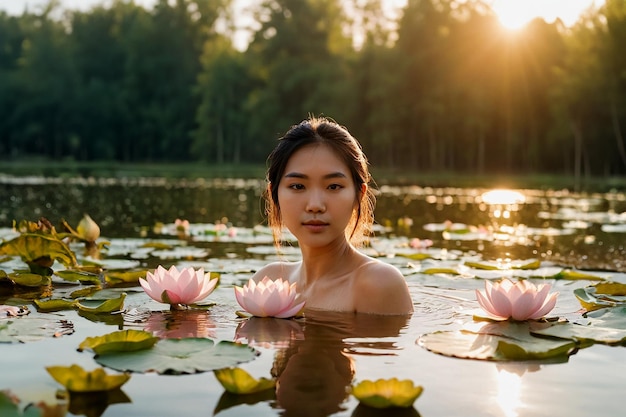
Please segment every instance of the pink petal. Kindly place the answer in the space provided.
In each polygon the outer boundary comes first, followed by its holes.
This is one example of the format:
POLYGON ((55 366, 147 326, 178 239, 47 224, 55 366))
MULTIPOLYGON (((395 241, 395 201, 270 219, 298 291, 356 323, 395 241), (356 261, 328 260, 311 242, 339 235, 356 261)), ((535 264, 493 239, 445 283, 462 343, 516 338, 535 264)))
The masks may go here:
POLYGON ((279 314, 275 315, 276 318, 289 318, 294 316, 302 309, 305 304, 305 302, 300 302, 302 303, 297 304, 290 308, 279 313, 279 314))
POLYGON ((506 294, 498 291, 493 291, 490 295, 489 299, 494 311, 496 315, 501 317, 506 318, 510 317, 512 312, 512 306, 506 294))
POLYGON ((511 317, 515 320, 521 321, 526 320, 536 311, 537 307, 536 298, 535 299, 536 294, 532 291, 528 291, 521 294, 512 304, 512 312, 511 317))
POLYGON ((544 301, 543 305, 529 318, 532 319, 538 319, 544 316, 550 312, 554 308, 556 304, 557 298, 560 293, 556 292, 552 293, 548 299, 544 301))
POLYGON ((497 313, 493 307, 488 299, 478 290, 476 290, 476 292, 477 300, 479 304, 486 312, 495 317, 499 317, 497 313))

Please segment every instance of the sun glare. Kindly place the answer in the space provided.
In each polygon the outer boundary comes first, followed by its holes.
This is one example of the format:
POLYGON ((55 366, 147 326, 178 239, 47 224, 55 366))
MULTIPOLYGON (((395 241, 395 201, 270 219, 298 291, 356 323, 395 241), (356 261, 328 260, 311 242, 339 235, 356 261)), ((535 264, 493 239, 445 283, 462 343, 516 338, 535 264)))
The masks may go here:
POLYGON ((513 30, 520 29, 535 18, 543 18, 546 22, 551 23, 558 18, 567 26, 573 25, 584 11, 595 4, 601 2, 598 0, 492 0, 492 9, 497 16, 501 24, 506 28, 513 30))

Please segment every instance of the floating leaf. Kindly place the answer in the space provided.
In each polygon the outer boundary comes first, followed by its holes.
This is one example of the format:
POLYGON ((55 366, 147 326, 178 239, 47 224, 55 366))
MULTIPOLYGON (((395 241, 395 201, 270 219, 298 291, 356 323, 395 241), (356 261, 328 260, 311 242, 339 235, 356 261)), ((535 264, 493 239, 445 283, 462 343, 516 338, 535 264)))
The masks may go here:
POLYGON ((365 380, 352 387, 352 394, 362 403, 368 406, 376 408, 402 407, 404 408, 411 407, 417 398, 423 393, 423 386, 415 386, 411 380, 399 380, 395 378, 389 379, 379 379, 375 381, 365 380))
POLYGON ((44 318, 26 317, 21 317, 16 319, 4 320, 0 323, 0 343, 6 343, 27 342, 40 340, 49 337, 58 337, 71 334, 75 331, 72 322, 65 320, 60 320, 44 318))
POLYGON ((32 273, 13 272, 6 276, 16 284, 23 286, 32 287, 36 287, 48 285, 51 283, 51 279, 49 276, 32 273))
POLYGON ((482 261, 478 262, 472 261, 464 261, 466 266, 478 269, 493 270, 506 270, 519 269, 524 270, 533 269, 537 269, 541 266, 541 262, 536 259, 531 260, 502 262, 500 261, 482 261))
POLYGON ((88 282, 98 284, 100 284, 100 279, 99 274, 96 274, 82 270, 66 269, 68 270, 57 271, 55 274, 61 278, 66 281, 75 282, 88 282))
POLYGON ((96 361, 102 365, 120 371, 143 372, 156 372, 160 374, 188 374, 213 370, 231 366, 251 360, 257 355, 256 351, 248 346, 227 341, 221 341, 217 343, 210 339, 202 338, 186 338, 182 339, 162 339, 151 349, 129 352, 110 353, 97 356, 96 361))
POLYGON ((258 379, 254 378, 246 371, 240 368, 222 368, 214 371, 214 375, 227 392, 235 394, 251 394, 274 388, 277 382, 273 379, 269 379, 262 377, 258 379))
POLYGON ((607 307, 626 306, 626 284, 613 282, 603 282, 582 288, 578 288, 574 290, 574 294, 581 304, 587 311, 591 311, 607 307))
POLYGON ((422 270, 420 273, 433 275, 436 274, 444 274, 459 275, 460 273, 456 269, 452 268, 429 268, 422 270))
POLYGON ((68 367, 64 366, 55 366, 45 367, 50 375, 70 392, 91 392, 106 391, 116 389, 120 387, 130 379, 130 374, 124 374, 108 375, 103 368, 98 368, 92 371, 86 371, 80 366, 75 364, 68 367))
POLYGON ((124 300, 126 296, 126 293, 122 293, 119 298, 114 299, 100 300, 94 300, 86 299, 78 301, 76 304, 79 310, 88 312, 97 313, 108 313, 115 312, 123 310, 124 300))
POLYGON ((33 301, 38 311, 43 312, 53 312, 72 309, 76 306, 77 301, 75 300, 58 299, 42 300, 38 299, 33 301))
POLYGON ((81 351, 87 349, 94 351, 97 355, 118 352, 131 352, 148 349, 154 346, 159 339, 148 332, 140 330, 129 329, 127 330, 117 331, 100 336, 92 337, 87 337, 79 346, 78 350, 81 351))
POLYGON ((565 269, 553 277, 555 279, 578 280, 602 281, 605 279, 601 277, 596 275, 586 273, 581 271, 569 269, 565 269))
POLYGON ((421 346, 432 352, 448 356, 470 359, 501 361, 516 361, 535 360, 566 361, 569 355, 576 349, 577 345, 574 340, 554 340, 532 336, 531 331, 552 325, 550 323, 530 322, 513 322, 506 321, 484 324, 476 330, 467 329, 459 331, 442 331, 421 335, 417 342, 421 346))
POLYGON ((147 270, 141 270, 139 271, 128 271, 124 272, 120 271, 110 271, 105 274, 105 281, 110 284, 129 283, 133 283, 138 284, 140 278, 146 278, 147 270))
POLYGON ((565 322, 556 324, 547 328, 538 330, 532 333, 540 335, 560 338, 565 339, 573 339, 585 346, 595 343, 599 343, 611 345, 621 345, 626 344, 626 307, 615 307, 597 310, 587 314, 588 320, 587 324, 580 324, 565 322))
POLYGON ((29 263, 45 257, 57 260, 66 266, 75 266, 77 262, 74 254, 67 244, 52 235, 48 236, 34 233, 24 233, 17 237, 0 245, 0 254, 15 256, 19 256, 25 262, 29 263))

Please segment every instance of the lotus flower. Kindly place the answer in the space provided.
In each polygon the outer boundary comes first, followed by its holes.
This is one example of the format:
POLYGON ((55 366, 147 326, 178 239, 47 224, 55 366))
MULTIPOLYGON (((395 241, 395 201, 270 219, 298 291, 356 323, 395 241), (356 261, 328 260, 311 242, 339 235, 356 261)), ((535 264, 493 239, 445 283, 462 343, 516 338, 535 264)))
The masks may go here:
POLYGON ((514 283, 508 279, 504 279, 500 282, 492 283, 489 281, 485 281, 485 296, 479 290, 475 290, 478 302, 483 309, 488 313, 490 317, 499 320, 505 320, 511 318, 518 321, 541 318, 553 309, 556 303, 558 292, 548 294, 551 288, 550 284, 543 284, 536 286, 531 282, 524 280, 514 283))
POLYGON ((235 295, 238 302, 244 310, 253 315, 259 317, 266 317, 287 318, 295 316, 304 306, 305 302, 300 300, 299 295, 296 290, 296 283, 291 284, 286 280, 279 278, 274 281, 266 276, 260 281, 256 282, 250 279, 248 283, 242 287, 235 286, 235 295))
POLYGON ((209 279, 202 268, 195 270, 192 267, 184 268, 179 272, 174 265, 168 270, 159 265, 154 273, 148 272, 145 280, 142 278, 139 279, 140 284, 144 290, 150 297, 159 302, 174 305, 182 304, 189 305, 204 299, 215 289, 218 279, 209 279))

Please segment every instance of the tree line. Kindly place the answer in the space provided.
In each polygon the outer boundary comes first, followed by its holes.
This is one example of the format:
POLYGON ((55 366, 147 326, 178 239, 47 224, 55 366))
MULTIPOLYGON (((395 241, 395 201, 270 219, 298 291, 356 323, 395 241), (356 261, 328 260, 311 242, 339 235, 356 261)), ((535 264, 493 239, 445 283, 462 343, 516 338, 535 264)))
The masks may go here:
POLYGON ((373 165, 417 171, 489 174, 549 173, 602 176, 626 174, 626 53, 626 1, 608 0, 601 7, 590 10, 572 27, 536 19, 519 31, 504 30, 491 10, 482 1, 410 0, 396 20, 385 16, 382 0, 263 0, 251 11, 256 22, 248 48, 241 50, 233 45, 232 0, 159 0, 151 10, 124 0, 82 11, 60 11, 58 0, 51 0, 45 9, 13 16, 0 12, 0 161, 38 156, 55 160, 146 162, 204 161, 213 164, 262 163, 285 129, 312 114, 329 116, 347 127, 360 140, 373 165))

